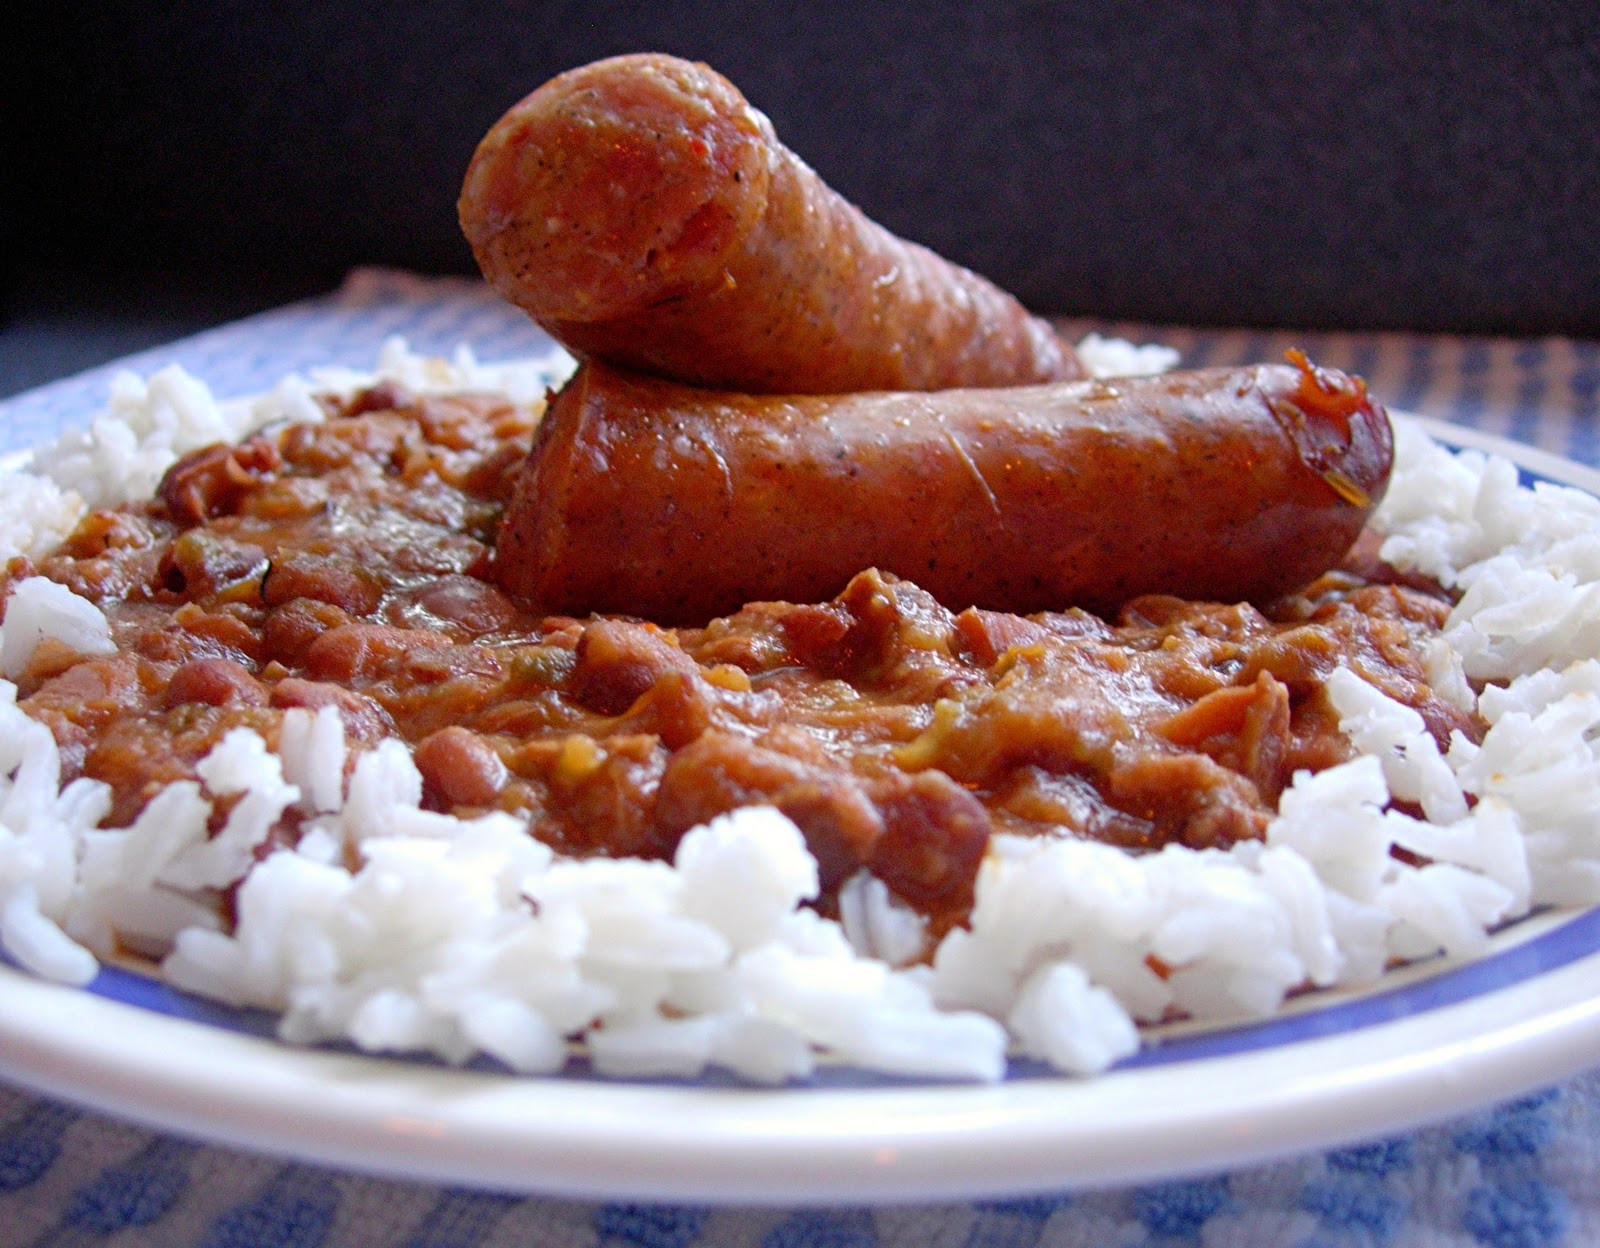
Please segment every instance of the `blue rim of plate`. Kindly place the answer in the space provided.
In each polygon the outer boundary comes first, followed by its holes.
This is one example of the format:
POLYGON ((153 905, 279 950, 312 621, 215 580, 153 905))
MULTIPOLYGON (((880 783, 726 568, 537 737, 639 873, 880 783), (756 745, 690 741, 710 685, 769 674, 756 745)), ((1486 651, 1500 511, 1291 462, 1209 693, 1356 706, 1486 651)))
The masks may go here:
MULTIPOLYGON (((368 368, 385 342, 399 336, 418 352, 447 355, 468 342, 481 362, 538 355, 550 340, 477 283, 370 270, 355 274, 340 292, 252 317, 64 379, 0 403, 0 451, 18 452, 48 439, 104 405, 114 373, 125 370, 147 375, 169 364, 180 363, 222 397, 265 391, 286 374, 328 366, 368 368)), ((1490 953, 1462 964, 1436 957, 1395 974, 1396 986, 1377 985, 1354 995, 1335 991, 1293 997, 1281 1014, 1192 1030, 1153 1030, 1137 1054, 1116 1066, 1120 1071, 1163 1066, 1273 1049, 1377 1026, 1469 1001, 1543 975, 1600 951, 1600 908, 1567 915, 1534 915, 1507 926, 1490 953), (1531 925, 1541 930, 1525 939, 1519 930, 1531 925)), ((106 964, 85 991, 103 1000, 242 1035, 273 1038, 277 1016, 259 1009, 235 1007, 183 993, 151 975, 106 964)), ((1457 448, 1486 444, 1513 456, 1524 484, 1547 481, 1595 489, 1595 470, 1546 452, 1435 421, 1423 421, 1432 436, 1457 448)), ((809 1082, 813 1086, 903 1083, 900 1079, 826 1067, 809 1082)), ((1268 340, 1245 337, 1235 346, 1241 363, 1272 353, 1268 340)), ((1012 1060, 1008 1080, 1056 1075, 1036 1061, 1012 1060)), ((581 1060, 573 1060, 560 1078, 591 1078, 581 1060)), ((1211 336, 1188 344, 1201 356, 1213 354, 1211 336)), ((397 1054, 393 1060, 437 1064, 429 1057, 397 1054)))

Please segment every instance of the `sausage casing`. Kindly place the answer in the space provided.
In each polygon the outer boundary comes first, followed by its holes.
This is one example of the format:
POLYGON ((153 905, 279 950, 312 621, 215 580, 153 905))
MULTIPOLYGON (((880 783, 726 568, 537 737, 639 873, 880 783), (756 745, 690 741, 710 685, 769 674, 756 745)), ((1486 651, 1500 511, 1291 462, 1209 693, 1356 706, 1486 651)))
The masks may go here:
POLYGON ((497 575, 506 589, 566 613, 617 612, 669 623, 700 623, 756 600, 820 601, 838 592, 853 574, 873 566, 919 583, 952 610, 971 605, 1017 613, 1079 606, 1104 612, 1141 593, 1166 593, 1194 599, 1259 601, 1300 587, 1342 559, 1384 490, 1392 459, 1392 430, 1361 381, 1298 363, 1017 388, 815 396, 758 396, 709 392, 588 362, 551 402, 508 507, 497 548, 497 575))
POLYGON ((838 195, 775 137, 771 124, 727 80, 703 65, 655 53, 607 59, 560 75, 514 106, 482 139, 465 177, 458 207, 461 225, 490 284, 576 353, 709 387, 755 392, 827 392, 1015 385, 1084 376, 1073 351, 1043 322, 987 280, 883 229, 838 195))

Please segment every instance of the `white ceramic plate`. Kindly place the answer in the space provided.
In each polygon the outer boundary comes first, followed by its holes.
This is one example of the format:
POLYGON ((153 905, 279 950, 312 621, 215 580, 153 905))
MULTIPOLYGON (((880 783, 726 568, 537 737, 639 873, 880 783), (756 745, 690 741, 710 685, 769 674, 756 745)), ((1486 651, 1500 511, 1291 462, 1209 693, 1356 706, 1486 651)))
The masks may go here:
MULTIPOLYGON (((1600 1059, 1600 911, 1534 918, 1499 935, 1489 956, 1464 965, 1433 961, 1390 978, 1377 993, 1308 997, 1268 1023, 1201 1032, 1171 1031, 1127 1066, 1085 1082, 1020 1068, 994 1087, 899 1082, 832 1072, 813 1085, 770 1090, 713 1082, 605 1082, 582 1075, 532 1079, 329 1049, 297 1050, 270 1039, 270 1020, 186 998, 142 976, 110 967, 88 990, 63 989, 0 966, 0 1075, 42 1092, 206 1140, 392 1176, 584 1197, 803 1204, 864 1200, 939 1200, 1075 1188, 1219 1170, 1297 1151, 1380 1137, 1555 1081, 1600 1059)), ((271 375, 301 363, 270 350, 274 334, 303 347, 307 323, 322 330, 329 314, 351 332, 349 310, 325 309, 309 320, 266 320, 199 341, 221 361, 234 361, 242 340, 271 375)), ((1436 436, 1502 451, 1533 474, 1600 492, 1600 472, 1484 435, 1433 425, 1436 436)), ((53 410, 87 415, 97 374, 14 411, 54 424, 53 410)), ((437 337, 482 335, 480 302, 468 302, 467 325, 437 312, 413 344, 432 350, 437 337)), ((379 308, 361 334, 392 332, 397 317, 379 308)), ((4 425, 12 444, 41 435, 23 419, 4 425)))

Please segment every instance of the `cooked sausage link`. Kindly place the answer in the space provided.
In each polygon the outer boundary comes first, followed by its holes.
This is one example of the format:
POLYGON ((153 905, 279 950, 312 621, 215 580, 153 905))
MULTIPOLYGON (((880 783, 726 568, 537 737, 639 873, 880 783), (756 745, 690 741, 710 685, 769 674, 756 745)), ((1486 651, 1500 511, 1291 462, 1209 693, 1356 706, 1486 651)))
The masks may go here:
POLYGON ((775 136, 771 124, 727 80, 706 66, 659 54, 611 58, 560 75, 514 106, 484 137, 467 171, 458 207, 462 227, 490 284, 577 353, 706 386, 748 391, 809 393, 1011 385, 1083 376, 1071 347, 992 283, 875 224, 830 188, 775 136))
POLYGON ((505 518, 497 550, 497 576, 507 590, 564 612, 625 612, 664 622, 699 623, 760 600, 822 601, 864 568, 876 567, 917 583, 954 611, 971 606, 1020 614, 1073 607, 1109 612, 1140 593, 1229 601, 1264 600, 1300 587, 1341 559, 1383 492, 1392 459, 1392 430, 1359 381, 1298 360, 1293 364, 1025 388, 822 396, 755 396, 699 390, 590 362, 551 403, 505 518))

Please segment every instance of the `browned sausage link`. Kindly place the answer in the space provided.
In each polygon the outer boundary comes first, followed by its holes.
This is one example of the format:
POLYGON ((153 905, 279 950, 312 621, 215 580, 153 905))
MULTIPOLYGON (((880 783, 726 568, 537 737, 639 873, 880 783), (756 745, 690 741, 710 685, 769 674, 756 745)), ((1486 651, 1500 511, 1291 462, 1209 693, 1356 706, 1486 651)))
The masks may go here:
POLYGON ((705 66, 654 53, 608 59, 560 75, 517 104, 485 136, 468 168, 458 205, 461 225, 490 284, 577 353, 710 387, 774 393, 1017 385, 1084 376, 1073 351, 1044 323, 991 283, 878 226, 832 190, 774 135, 771 125, 728 81, 705 66))
POLYGON ((701 622, 756 600, 820 601, 836 593, 853 574, 873 565, 924 586, 949 608, 979 607, 1018 613, 1079 606, 1106 611, 1139 594, 1161 592, 1193 599, 1261 600, 1299 587, 1341 560, 1384 490, 1393 454, 1389 421, 1358 380, 1305 363, 996 390, 767 397, 703 391, 590 362, 550 406, 506 515, 496 554, 501 585, 553 609, 633 613, 661 622, 701 622))

